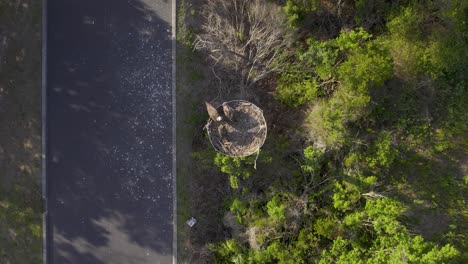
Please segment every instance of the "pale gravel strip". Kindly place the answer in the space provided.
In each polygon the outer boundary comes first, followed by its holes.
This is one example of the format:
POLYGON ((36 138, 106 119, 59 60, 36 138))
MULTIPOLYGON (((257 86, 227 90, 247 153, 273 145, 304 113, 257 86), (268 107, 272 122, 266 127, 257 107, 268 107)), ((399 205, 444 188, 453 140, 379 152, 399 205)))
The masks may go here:
POLYGON ((172 25, 172 140, 173 162, 172 166, 173 194, 173 252, 173 264, 177 264, 177 200, 176 161, 176 97, 176 10, 177 6, 176 4, 176 0, 172 0, 172 17, 171 21, 172 25))

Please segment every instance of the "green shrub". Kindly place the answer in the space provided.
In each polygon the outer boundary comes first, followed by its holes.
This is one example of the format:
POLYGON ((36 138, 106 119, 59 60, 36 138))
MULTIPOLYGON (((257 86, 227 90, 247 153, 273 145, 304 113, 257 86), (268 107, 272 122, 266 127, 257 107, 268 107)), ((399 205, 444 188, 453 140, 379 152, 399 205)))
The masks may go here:
POLYGON ((375 169, 378 167, 383 169, 388 170, 394 161, 397 156, 398 152, 394 145, 392 143, 391 135, 388 131, 384 131, 380 132, 378 137, 371 147, 368 155, 366 158, 366 163, 370 169, 375 169))
POLYGON ((278 99, 287 105, 291 107, 297 107, 302 105, 306 103, 313 102, 317 98, 319 93, 319 89, 316 80, 312 79, 307 80, 301 80, 298 82, 294 80, 290 82, 287 81, 293 79, 282 76, 279 81, 279 84, 276 89, 278 93, 278 99))
POLYGON ((320 0, 287 0, 284 8, 287 18, 289 27, 295 27, 301 25, 306 17, 307 14, 311 12, 316 11, 319 5, 320 0))
POLYGON ((235 158, 220 154, 221 153, 217 153, 214 159, 214 163, 219 167, 221 171, 229 176, 229 180, 231 188, 235 189, 239 188, 238 179, 246 179, 251 176, 254 170, 253 166, 254 162, 254 157, 237 157, 235 158))
POLYGON ((274 221, 281 221, 285 219, 285 210, 286 206, 285 205, 281 200, 280 196, 276 195, 266 204, 268 216, 269 215, 274 221))

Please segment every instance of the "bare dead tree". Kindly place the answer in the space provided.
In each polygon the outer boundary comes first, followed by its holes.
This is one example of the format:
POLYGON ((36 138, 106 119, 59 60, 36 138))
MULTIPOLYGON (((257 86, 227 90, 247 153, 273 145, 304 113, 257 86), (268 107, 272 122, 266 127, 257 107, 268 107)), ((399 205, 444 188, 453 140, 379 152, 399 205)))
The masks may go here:
POLYGON ((271 73, 281 68, 280 53, 286 45, 284 28, 285 22, 283 14, 278 6, 265 0, 208 0, 203 11, 205 22, 202 27, 202 33, 197 36, 194 45, 195 49, 206 52, 213 61, 214 65, 228 71, 234 71, 239 81, 241 95, 245 96, 248 88, 271 73))

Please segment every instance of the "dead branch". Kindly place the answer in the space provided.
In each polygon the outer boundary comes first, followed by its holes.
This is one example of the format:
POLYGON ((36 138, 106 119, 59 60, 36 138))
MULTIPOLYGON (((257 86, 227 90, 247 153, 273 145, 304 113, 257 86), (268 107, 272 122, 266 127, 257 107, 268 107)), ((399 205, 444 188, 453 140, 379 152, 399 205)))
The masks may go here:
POLYGON ((373 191, 369 191, 371 192, 363 193, 362 196, 363 196, 371 198, 375 198, 376 199, 385 197, 385 195, 378 193, 377 193, 373 191))
POLYGON ((234 71, 235 75, 229 74, 238 79, 242 94, 255 83, 281 68, 280 53, 286 45, 285 39, 284 18, 278 6, 272 3, 262 0, 208 0, 203 11, 205 22, 202 27, 202 33, 197 36, 194 45, 194 49, 206 52, 216 66, 230 72, 234 71))

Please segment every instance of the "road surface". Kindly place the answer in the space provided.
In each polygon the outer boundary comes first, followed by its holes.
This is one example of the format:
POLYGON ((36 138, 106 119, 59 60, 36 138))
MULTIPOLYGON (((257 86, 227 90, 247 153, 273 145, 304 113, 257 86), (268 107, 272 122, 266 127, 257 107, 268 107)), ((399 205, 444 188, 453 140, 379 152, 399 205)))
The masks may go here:
POLYGON ((173 196, 172 111, 171 0, 48 0, 46 8, 46 113, 45 117, 46 131, 45 169, 46 177, 46 263, 62 264, 71 263, 83 264, 106 263, 119 264, 172 263, 173 224, 173 196))

